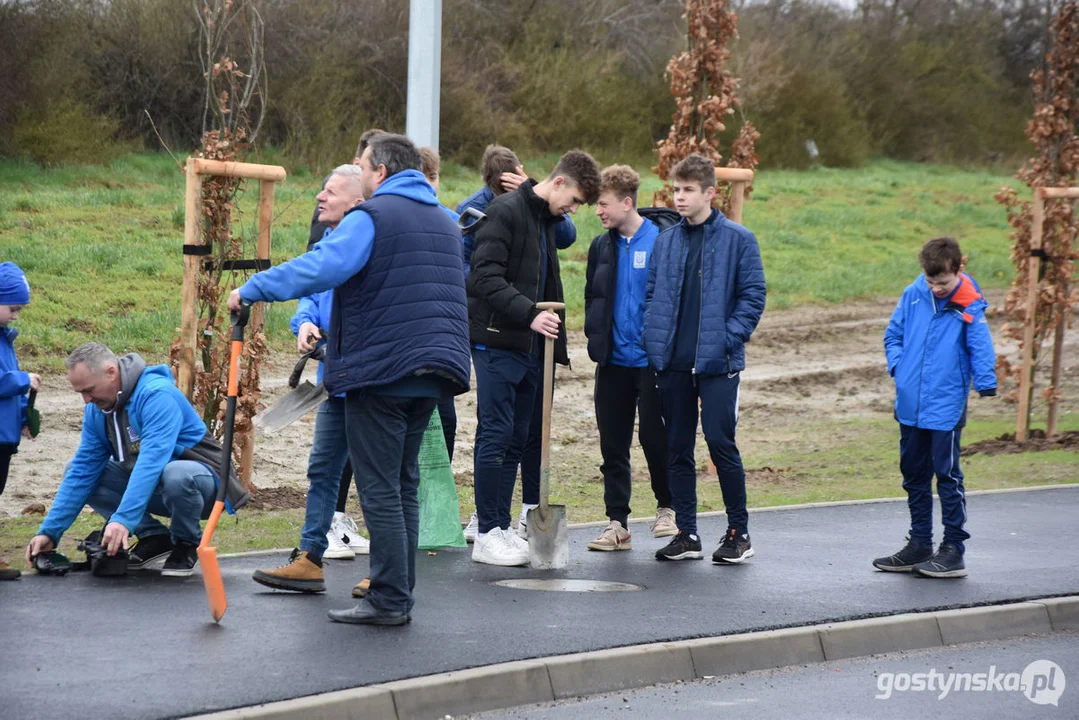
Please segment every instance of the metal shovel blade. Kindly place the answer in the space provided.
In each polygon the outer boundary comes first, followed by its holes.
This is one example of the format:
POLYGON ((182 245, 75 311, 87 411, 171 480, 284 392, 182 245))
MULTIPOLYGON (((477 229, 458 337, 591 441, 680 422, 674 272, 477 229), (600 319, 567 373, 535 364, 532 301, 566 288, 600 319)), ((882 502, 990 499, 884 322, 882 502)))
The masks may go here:
POLYGON ((268 435, 289 425, 302 417, 320 404, 326 399, 327 395, 322 384, 314 385, 309 381, 305 380, 294 389, 290 391, 268 410, 255 416, 252 423, 268 435))
POLYGON ((527 528, 529 551, 529 566, 538 569, 561 569, 567 567, 569 557, 568 526, 566 505, 548 505, 545 514, 542 507, 530 508, 527 514, 527 528))

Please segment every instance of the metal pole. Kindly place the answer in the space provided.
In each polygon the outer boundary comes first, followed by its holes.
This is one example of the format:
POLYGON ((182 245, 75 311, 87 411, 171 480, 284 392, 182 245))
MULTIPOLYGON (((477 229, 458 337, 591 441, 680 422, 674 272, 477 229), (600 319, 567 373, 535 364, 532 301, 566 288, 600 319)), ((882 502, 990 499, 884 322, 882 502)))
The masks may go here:
POLYGON ((439 135, 442 4, 441 0, 410 0, 408 76, 406 134, 419 146, 429 146, 438 149, 439 135))

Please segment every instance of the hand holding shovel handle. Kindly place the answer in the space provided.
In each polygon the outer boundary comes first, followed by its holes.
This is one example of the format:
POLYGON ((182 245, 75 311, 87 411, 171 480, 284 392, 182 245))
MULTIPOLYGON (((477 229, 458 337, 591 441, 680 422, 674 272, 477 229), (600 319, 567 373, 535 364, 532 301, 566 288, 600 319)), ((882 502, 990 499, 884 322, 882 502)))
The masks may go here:
POLYGON ((250 306, 244 303, 239 311, 231 312, 232 332, 231 336, 222 466, 219 472, 216 500, 198 547, 198 556, 211 613, 215 622, 219 622, 227 608, 227 599, 216 553, 216 547, 210 545, 217 523, 224 508, 227 483, 231 473, 233 438, 239 379, 239 364, 244 342, 244 330, 249 318, 250 306))

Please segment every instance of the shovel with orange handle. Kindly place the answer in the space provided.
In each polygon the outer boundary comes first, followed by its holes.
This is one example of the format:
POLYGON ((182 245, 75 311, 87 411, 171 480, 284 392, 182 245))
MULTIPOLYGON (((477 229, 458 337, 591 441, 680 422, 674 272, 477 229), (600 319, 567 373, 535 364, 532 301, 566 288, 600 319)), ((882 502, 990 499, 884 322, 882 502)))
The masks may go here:
POLYGON ((244 329, 249 317, 250 305, 242 304, 240 311, 231 313, 231 337, 222 466, 219 477, 216 500, 204 530, 197 552, 212 617, 218 623, 227 609, 227 599, 216 553, 216 547, 210 545, 219 517, 224 509, 227 483, 231 472, 233 437, 239 381, 239 363, 244 341, 244 329))

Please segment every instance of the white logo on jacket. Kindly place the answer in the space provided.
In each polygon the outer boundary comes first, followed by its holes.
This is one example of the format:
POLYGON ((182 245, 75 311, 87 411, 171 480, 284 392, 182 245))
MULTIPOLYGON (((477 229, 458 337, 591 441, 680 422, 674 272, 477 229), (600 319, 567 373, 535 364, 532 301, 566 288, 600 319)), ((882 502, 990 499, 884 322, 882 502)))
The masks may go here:
POLYGON ((633 261, 633 269, 644 269, 647 265, 647 251, 635 251, 633 261))

